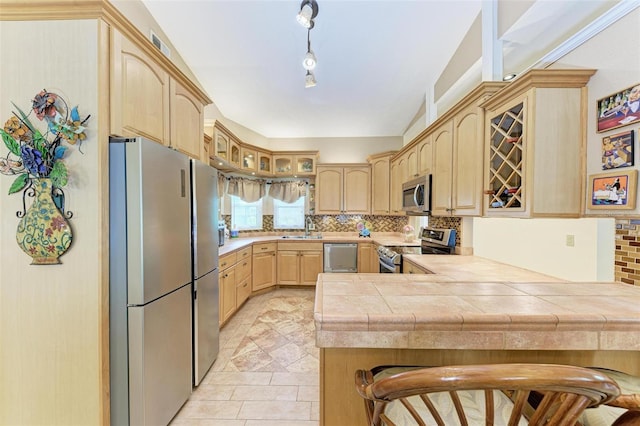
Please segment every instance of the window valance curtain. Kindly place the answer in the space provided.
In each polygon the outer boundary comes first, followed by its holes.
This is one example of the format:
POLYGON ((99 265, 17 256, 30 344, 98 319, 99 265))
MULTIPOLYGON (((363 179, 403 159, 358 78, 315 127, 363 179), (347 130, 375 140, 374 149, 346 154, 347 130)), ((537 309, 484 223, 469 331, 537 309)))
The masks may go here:
POLYGON ((291 181, 287 182, 272 182, 269 189, 269 195, 273 198, 288 203, 293 203, 306 194, 306 187, 304 181, 291 181))
POLYGON ((226 186, 227 180, 226 176, 220 173, 218 173, 217 180, 217 192, 219 197, 221 197, 225 195, 226 191, 226 186))
POLYGON ((229 178, 227 194, 237 196, 244 201, 249 203, 257 201, 266 195, 266 182, 262 180, 249 179, 236 177, 229 178))

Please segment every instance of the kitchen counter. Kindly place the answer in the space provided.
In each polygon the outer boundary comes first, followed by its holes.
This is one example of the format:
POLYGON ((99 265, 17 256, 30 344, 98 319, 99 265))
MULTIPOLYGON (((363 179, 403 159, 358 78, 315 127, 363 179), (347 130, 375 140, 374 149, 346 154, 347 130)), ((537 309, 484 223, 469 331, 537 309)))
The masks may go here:
MULTIPOLYGON (((282 234, 278 235, 264 236, 256 236, 236 238, 226 240, 224 246, 219 247, 219 255, 221 256, 243 248, 253 244, 253 243, 286 241, 293 242, 334 242, 375 243, 379 245, 396 246, 420 246, 420 240, 416 239, 411 242, 406 242, 402 233, 373 233, 370 238, 359 237, 357 233, 322 233, 322 238, 311 238, 307 239, 289 238, 283 238, 282 234)), ((311 236, 318 235, 314 231, 311 236)))
POLYGON ((368 369, 381 365, 442 365, 517 362, 532 362, 607 367, 640 376, 640 288, 618 283, 569 282, 474 256, 407 255, 410 260, 435 273, 422 275, 396 274, 319 274, 314 311, 317 345, 320 349, 320 425, 365 425, 361 400, 354 390, 353 374, 356 369, 368 369))

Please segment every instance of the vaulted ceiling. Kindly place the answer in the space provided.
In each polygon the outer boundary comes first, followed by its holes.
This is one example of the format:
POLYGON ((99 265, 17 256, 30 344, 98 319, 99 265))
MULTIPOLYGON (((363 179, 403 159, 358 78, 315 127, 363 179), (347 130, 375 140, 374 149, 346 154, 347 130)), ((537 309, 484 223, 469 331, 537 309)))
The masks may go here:
MULTIPOLYGON (((318 0, 319 12, 310 35, 311 47, 319 61, 315 71, 317 86, 305 89, 302 61, 307 49, 307 30, 297 23, 295 17, 301 7, 298 0, 143 0, 143 2, 224 116, 268 138, 391 136, 402 135, 425 100, 425 93, 433 87, 481 10, 481 0, 350 0, 318 0)), ((533 55, 588 22, 616 1, 608 0, 534 0, 523 19, 516 20, 504 37, 504 54, 522 58, 533 55)))

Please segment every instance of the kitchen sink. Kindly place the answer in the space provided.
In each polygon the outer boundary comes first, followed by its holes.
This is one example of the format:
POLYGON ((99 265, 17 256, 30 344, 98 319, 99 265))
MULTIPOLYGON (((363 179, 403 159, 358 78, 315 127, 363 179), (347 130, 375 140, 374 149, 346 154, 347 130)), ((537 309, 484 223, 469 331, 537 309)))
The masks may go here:
POLYGON ((300 235, 297 236, 293 235, 286 235, 281 237, 281 238, 286 239, 301 239, 305 240, 310 239, 322 239, 322 235, 308 235, 310 236, 300 235))

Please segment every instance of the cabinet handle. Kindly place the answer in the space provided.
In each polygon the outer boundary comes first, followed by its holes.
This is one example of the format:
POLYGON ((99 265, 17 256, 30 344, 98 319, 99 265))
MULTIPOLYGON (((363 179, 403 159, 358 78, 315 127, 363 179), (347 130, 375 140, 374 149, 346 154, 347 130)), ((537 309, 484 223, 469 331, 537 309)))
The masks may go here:
POLYGON ((266 250, 269 248, 267 247, 262 247, 261 250, 266 250))
POLYGON ((228 276, 228 274, 226 274, 222 277, 225 278, 229 277, 228 276))
POLYGON ((243 266, 246 266, 247 265, 246 261, 244 264, 243 262, 243 266))
POLYGON ((223 267, 227 265, 227 263, 225 262, 223 263, 219 266, 223 267))

